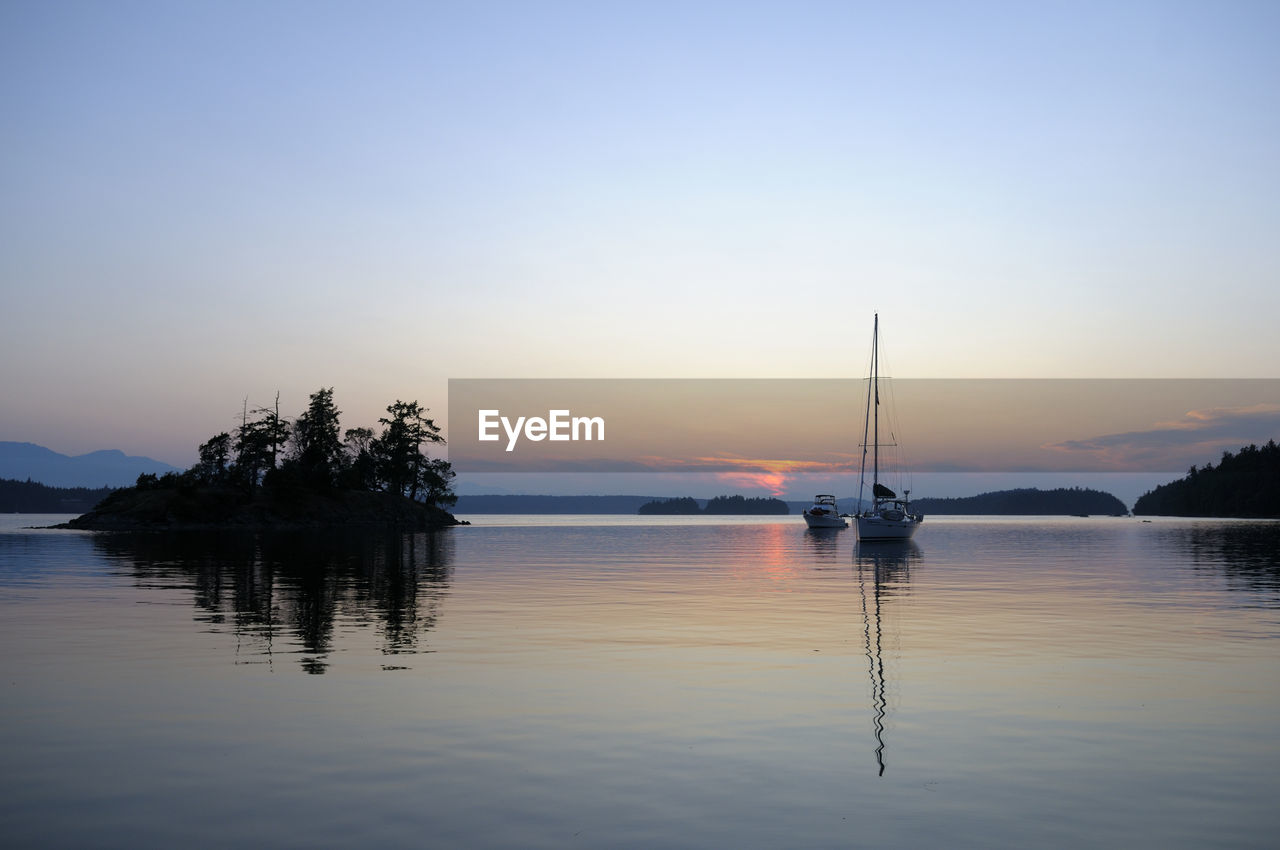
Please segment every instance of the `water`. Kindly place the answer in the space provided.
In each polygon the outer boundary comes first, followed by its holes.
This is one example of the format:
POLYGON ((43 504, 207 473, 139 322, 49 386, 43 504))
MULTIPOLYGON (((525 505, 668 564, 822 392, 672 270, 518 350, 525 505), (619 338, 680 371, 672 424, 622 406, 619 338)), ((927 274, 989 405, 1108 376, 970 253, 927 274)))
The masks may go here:
POLYGON ((795 518, 473 517, 475 525, 430 535, 122 536, 22 529, 58 517, 0 516, 0 843, 7 847, 397 846, 488 847, 1267 847, 1280 832, 1280 735, 1280 524, 1196 520, 935 518, 913 544, 855 547, 853 532, 807 532, 795 518))

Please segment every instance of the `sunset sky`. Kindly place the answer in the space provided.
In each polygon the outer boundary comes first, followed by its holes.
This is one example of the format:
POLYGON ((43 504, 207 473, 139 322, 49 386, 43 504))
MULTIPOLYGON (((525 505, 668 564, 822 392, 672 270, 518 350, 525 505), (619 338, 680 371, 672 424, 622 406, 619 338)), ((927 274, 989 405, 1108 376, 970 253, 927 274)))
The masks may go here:
POLYGON ((1266 2, 904 3, 293 3, 9 2, 0 5, 0 304, 0 440, 32 441, 70 455, 110 447, 189 466, 199 442, 234 425, 244 401, 297 413, 315 388, 332 385, 348 426, 371 424, 394 398, 417 399, 445 420, 448 378, 853 378, 864 374, 873 312, 881 313, 886 371, 900 378, 1275 378, 1280 356, 1280 4, 1266 2))

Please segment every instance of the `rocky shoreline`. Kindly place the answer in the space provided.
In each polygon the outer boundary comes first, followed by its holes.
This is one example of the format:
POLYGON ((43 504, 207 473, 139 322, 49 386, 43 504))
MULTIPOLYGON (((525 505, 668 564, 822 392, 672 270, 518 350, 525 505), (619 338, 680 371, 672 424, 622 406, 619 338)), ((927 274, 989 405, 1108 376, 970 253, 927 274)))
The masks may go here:
POLYGON ((237 530, 285 530, 330 528, 391 527, 422 531, 467 524, 443 509, 384 492, 337 490, 326 492, 300 491, 277 493, 260 491, 252 496, 232 487, 182 487, 153 489, 130 488, 113 493, 88 512, 56 528, 101 531, 237 530))

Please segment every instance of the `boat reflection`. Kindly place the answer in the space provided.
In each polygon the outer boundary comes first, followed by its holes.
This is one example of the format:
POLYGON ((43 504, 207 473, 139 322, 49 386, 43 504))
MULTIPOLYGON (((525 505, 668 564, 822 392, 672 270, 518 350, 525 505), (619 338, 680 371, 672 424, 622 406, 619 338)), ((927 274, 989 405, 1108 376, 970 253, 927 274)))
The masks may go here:
POLYGON ((883 605, 896 596, 905 595, 909 590, 910 570, 920 559, 920 548, 912 540, 875 542, 857 541, 853 551, 854 566, 857 573, 862 607, 864 631, 864 648, 868 663, 873 713, 873 724, 878 775, 883 776, 886 768, 885 722, 887 717, 887 688, 883 649, 883 605))
POLYGON ((839 547, 839 542, 842 538, 840 532, 844 529, 834 528, 816 528, 807 528, 804 532, 804 538, 814 554, 825 560, 833 560, 838 557, 839 547))
MULTIPOLYGON (((383 656, 418 653, 423 635, 434 626, 449 585, 452 540, 447 532, 410 534, 394 532, 244 533, 95 534, 93 543, 141 588, 190 591, 198 622, 208 624, 215 633, 229 630, 236 636, 236 663, 273 663, 281 639, 309 673, 324 673, 341 637, 352 640, 369 634, 373 625, 383 656)), ((383 669, 399 669, 399 665, 384 664, 383 669)))

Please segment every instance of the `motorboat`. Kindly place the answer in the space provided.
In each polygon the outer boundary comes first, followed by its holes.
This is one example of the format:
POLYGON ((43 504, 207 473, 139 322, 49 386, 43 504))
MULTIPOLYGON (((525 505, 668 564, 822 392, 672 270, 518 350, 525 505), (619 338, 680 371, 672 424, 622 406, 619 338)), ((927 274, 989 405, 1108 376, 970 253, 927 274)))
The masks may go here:
POLYGON ((839 513, 834 495, 828 494, 820 494, 815 497, 813 505, 802 512, 805 522, 809 528, 835 528, 842 529, 848 527, 848 522, 839 513))

